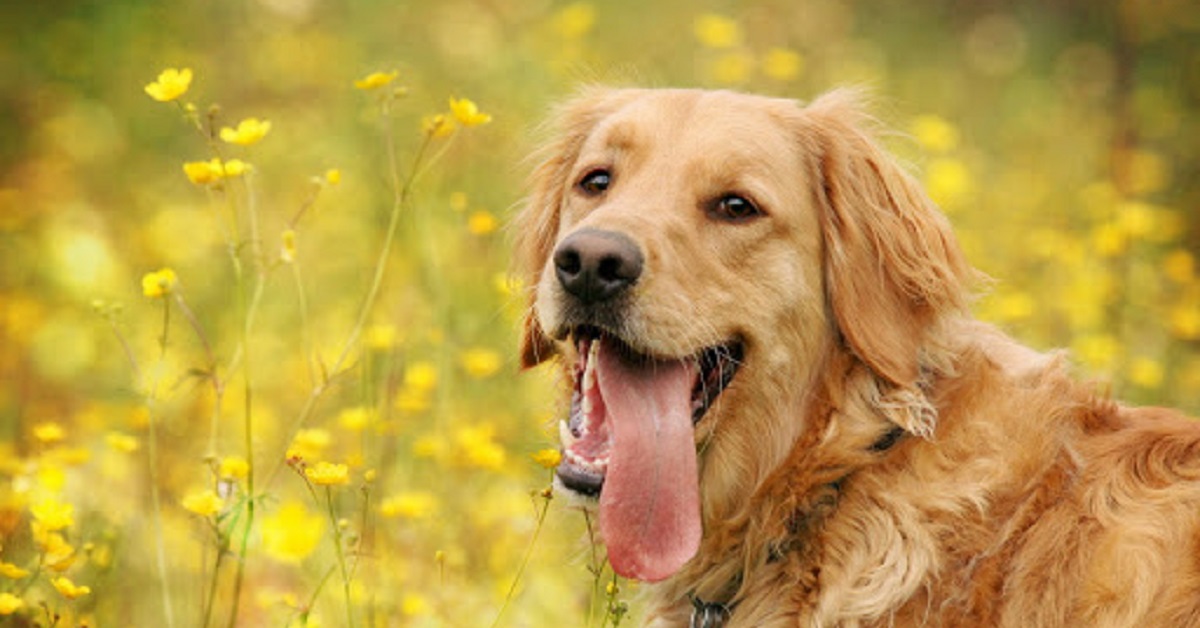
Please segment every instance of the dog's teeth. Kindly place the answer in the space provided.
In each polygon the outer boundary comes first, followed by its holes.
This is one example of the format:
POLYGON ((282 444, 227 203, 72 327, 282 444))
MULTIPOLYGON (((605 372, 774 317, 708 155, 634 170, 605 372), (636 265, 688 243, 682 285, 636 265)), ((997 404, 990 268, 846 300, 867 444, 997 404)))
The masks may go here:
POLYGON ((585 395, 582 400, 581 407, 585 420, 583 424, 586 425, 586 419, 590 417, 594 407, 594 403, 592 397, 589 395, 585 395))

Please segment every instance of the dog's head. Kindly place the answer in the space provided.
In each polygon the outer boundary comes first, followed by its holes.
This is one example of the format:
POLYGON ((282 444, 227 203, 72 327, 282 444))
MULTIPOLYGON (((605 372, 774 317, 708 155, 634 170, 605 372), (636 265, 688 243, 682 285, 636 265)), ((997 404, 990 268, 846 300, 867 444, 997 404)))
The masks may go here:
MULTIPOLYGON (((574 385, 568 418, 561 425, 564 460, 557 473, 564 488, 599 498, 601 527, 613 566, 620 574, 650 581, 666 578, 693 556, 702 536, 700 475, 750 473, 749 455, 779 462, 805 421, 799 402, 830 351, 841 351, 867 367, 880 388, 919 399, 926 339, 940 316, 964 305, 962 281, 969 272, 943 219, 917 185, 871 139, 849 92, 836 92, 804 108, 791 101, 732 93, 685 90, 592 90, 569 103, 559 112, 557 132, 534 175, 532 197, 515 222, 516 264, 531 288, 522 346, 522 363, 528 367, 560 355, 574 385), (731 443, 724 451, 713 437, 717 424, 731 443)), ((928 429, 921 412, 882 412, 909 431, 928 429)))

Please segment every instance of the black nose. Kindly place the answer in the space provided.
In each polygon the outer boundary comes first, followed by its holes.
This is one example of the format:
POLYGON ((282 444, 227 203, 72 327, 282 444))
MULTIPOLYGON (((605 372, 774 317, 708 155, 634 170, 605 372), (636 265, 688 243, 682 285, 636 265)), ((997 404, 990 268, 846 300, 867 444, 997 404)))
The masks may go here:
POLYGON ((629 237, 617 232, 593 229, 582 229, 565 238, 555 250, 553 258, 558 279, 565 290, 586 305, 611 299, 638 280, 643 270, 643 256, 639 248, 629 237))

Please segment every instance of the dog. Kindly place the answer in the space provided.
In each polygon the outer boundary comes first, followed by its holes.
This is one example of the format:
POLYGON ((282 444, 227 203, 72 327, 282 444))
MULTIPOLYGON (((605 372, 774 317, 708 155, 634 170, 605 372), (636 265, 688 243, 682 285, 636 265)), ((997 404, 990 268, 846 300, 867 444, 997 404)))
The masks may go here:
POLYGON ((970 315, 969 304, 982 279, 962 255, 948 222, 910 174, 880 146, 876 124, 854 90, 836 90, 807 103, 725 91, 587 88, 553 115, 553 136, 536 158, 528 200, 513 219, 514 264, 529 292, 519 354, 525 368, 556 358, 565 378, 557 488, 593 501, 610 564, 617 574, 645 582, 647 626, 1200 626, 1200 424, 1173 410, 1124 406, 1074 376, 1063 353, 1038 353, 970 315))

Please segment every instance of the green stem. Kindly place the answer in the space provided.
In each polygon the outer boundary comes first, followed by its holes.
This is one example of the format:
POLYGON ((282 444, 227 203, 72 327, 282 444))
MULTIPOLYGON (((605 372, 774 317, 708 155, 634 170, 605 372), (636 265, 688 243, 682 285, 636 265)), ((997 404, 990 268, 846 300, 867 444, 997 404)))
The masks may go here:
POLYGON ((354 621, 351 597, 351 580, 344 554, 342 533, 335 512, 332 495, 332 487, 326 485, 326 500, 329 519, 334 531, 334 541, 338 563, 342 576, 348 628, 353 628, 354 621))
POLYGON ((165 364, 170 320, 170 303, 164 296, 163 301, 163 325, 160 346, 159 364, 155 371, 154 379, 147 393, 146 403, 149 410, 147 448, 150 482, 150 487, 156 546, 156 560, 161 586, 161 594, 167 628, 173 628, 174 624, 173 606, 168 578, 162 510, 158 481, 157 422, 157 413, 155 409, 155 401, 161 381, 162 375, 161 371, 165 364))
POLYGON ((499 625, 501 618, 514 598, 517 587, 530 560, 535 547, 549 509, 552 496, 549 488, 540 494, 544 501, 541 509, 537 516, 537 523, 531 539, 511 583, 503 603, 491 625, 494 628, 499 625))

